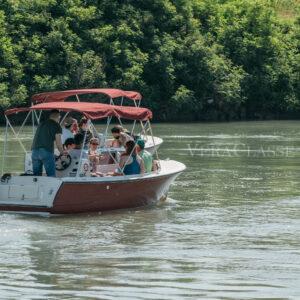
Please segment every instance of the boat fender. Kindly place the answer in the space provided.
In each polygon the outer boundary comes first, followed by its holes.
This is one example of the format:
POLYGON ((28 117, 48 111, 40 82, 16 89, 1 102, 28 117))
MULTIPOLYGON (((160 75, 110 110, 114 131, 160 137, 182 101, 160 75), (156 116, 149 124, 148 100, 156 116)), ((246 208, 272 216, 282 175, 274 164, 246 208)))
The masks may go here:
POLYGON ((10 173, 6 173, 4 174, 3 174, 1 178, 1 182, 6 183, 4 182, 8 183, 8 182, 11 178, 11 174, 10 173))

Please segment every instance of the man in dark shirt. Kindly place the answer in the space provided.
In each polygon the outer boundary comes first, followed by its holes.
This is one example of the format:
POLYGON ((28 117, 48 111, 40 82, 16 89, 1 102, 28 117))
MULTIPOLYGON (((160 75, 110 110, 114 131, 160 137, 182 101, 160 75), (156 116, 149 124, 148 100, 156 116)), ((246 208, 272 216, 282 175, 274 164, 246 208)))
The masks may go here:
POLYGON ((62 128, 59 124, 60 114, 58 110, 51 110, 49 119, 45 121, 40 123, 37 129, 33 140, 32 149, 32 154, 33 174, 36 176, 42 176, 43 164, 45 169, 47 176, 56 177, 55 167, 54 146, 54 140, 61 155, 64 153, 63 147, 61 141, 62 128))

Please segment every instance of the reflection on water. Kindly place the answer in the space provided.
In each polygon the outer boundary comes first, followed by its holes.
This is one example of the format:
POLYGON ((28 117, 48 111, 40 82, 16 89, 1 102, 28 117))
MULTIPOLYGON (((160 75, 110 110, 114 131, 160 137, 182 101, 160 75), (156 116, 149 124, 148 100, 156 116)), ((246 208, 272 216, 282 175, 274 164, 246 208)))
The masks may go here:
MULTIPOLYGON (((298 132, 299 122, 249 122, 251 123, 155 125, 155 134, 165 139, 160 152, 163 159, 168 157, 184 162, 188 168, 175 183, 170 192, 170 198, 165 204, 153 208, 88 215, 49 217, 9 214, 0 214, 0 299, 7 299, 300 299, 300 195, 299 180, 300 136, 298 132), (261 150, 270 149, 274 151, 287 147, 292 150, 286 155, 263 155, 261 150), (190 152, 191 147, 199 149, 219 149, 212 152, 190 152), (256 150, 259 155, 248 154, 245 147, 256 150), (235 150, 225 153, 227 148, 235 150)), ((21 171, 23 158, 15 158, 21 152, 12 141, 8 149, 8 168, 21 171)), ((24 137, 25 146, 30 146, 30 134, 24 137)))

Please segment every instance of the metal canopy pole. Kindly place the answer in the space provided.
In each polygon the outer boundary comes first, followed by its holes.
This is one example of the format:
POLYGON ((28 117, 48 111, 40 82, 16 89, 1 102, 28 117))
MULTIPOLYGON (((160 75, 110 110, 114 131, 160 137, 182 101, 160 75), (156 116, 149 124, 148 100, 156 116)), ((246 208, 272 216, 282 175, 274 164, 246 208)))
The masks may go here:
MULTIPOLYGON (((108 132, 108 128, 112 119, 112 117, 108 117, 107 120, 106 128, 105 130, 104 143, 106 143, 107 136, 108 132)), ((110 106, 113 102, 112 98, 111 97, 110 100, 110 106)))
MULTIPOLYGON (((141 100, 137 100, 137 101, 134 101, 134 103, 135 107, 139 107, 141 102, 141 100), (136 102, 138 101, 138 105, 136 102)), ((134 131, 136 124, 136 120, 134 120, 133 126, 131 130, 131 134, 135 133, 134 132, 134 131)))
POLYGON ((140 121, 140 124, 142 129, 141 133, 142 132, 144 136, 144 138, 147 142, 148 138, 147 133, 144 125, 142 121, 140 121))
MULTIPOLYGON (((82 160, 83 153, 84 149, 84 146, 86 141, 87 133, 89 131, 85 131, 84 138, 80 154, 79 162, 77 171, 76 176, 76 178, 78 178, 81 170, 82 160)), ((90 121, 91 120, 88 120, 88 126, 90 121)))
POLYGON ((103 148, 105 148, 106 144, 107 136, 108 132, 108 128, 110 124, 111 118, 112 117, 107 117, 107 122, 105 131, 103 135, 102 134, 102 139, 100 143, 100 147, 102 147, 102 141, 103 143, 103 148))
POLYGON ((112 117, 108 117, 107 120, 106 128, 105 131, 104 136, 105 134, 104 139, 104 143, 106 143, 108 132, 108 128, 112 119, 112 117))
POLYGON ((60 121, 60 122, 61 127, 66 118, 69 114, 69 112, 66 112, 64 116, 60 121))
MULTIPOLYGON (((105 133, 104 137, 103 135, 104 141, 103 146, 101 148, 107 152, 108 152, 109 156, 113 160, 115 164, 118 164, 118 162, 115 158, 111 153, 111 152, 106 145, 107 134, 107 130, 109 126, 112 119, 112 117, 107 117, 107 125, 105 133)), ((91 120, 89 120, 93 128, 96 133, 97 136, 99 136, 98 132, 93 123, 91 120)), ((101 150, 101 152, 105 152, 103 151, 101 150)))
POLYGON ((32 114, 33 113, 35 115, 37 123, 37 127, 39 125, 40 121, 41 113, 39 117, 36 110, 33 110, 32 114))
POLYGON ((6 125, 4 139, 3 151, 2 160, 2 164, 1 175, 3 175, 4 171, 4 167, 6 155, 7 138, 8 134, 8 123, 6 119, 6 125))
MULTIPOLYGON (((122 169, 121 170, 124 175, 124 170, 129 160, 132 156, 133 153, 136 149, 137 145, 137 141, 135 141, 135 143, 134 147, 129 156, 127 160, 126 160, 124 165, 122 169)), ((140 121, 141 123, 142 125, 142 121, 140 121)), ((141 126, 142 128, 144 127, 142 126, 141 126)))
POLYGON ((123 169, 122 167, 121 171, 124 175, 124 170, 126 166, 129 161, 129 160, 132 156, 135 150, 136 150, 137 143, 136 141, 133 149, 134 150, 132 150, 124 164, 123 169))
POLYGON ((119 122, 122 127, 123 127, 123 124, 120 117, 119 116, 117 117, 119 122))
POLYGON ((40 120, 42 115, 42 111, 41 110, 38 117, 37 115, 38 125, 40 122, 40 120))
MULTIPOLYGON (((71 112, 66 112, 62 119, 61 118, 60 122, 61 127, 63 123, 69 114, 71 112)), ((77 102, 80 102, 79 96, 76 94, 75 97, 76 95, 77 102)))
POLYGON ((13 133, 15 137, 16 138, 23 149, 26 155, 27 152, 26 149, 21 141, 18 137, 14 129, 9 120, 7 116, 5 116, 7 122, 13 133))
MULTIPOLYGON (((114 157, 111 153, 110 149, 108 149, 108 147, 106 145, 107 131, 104 137, 104 142, 103 149, 107 151, 105 152, 108 152, 109 155, 116 164, 118 164, 117 160, 114 157)), ((110 117, 108 117, 107 123, 107 127, 109 126, 112 118, 110 117)))
POLYGON ((136 120, 134 120, 133 125, 131 131, 131 135, 133 135, 136 123, 136 120))
POLYGON ((147 121, 150 132, 152 139, 153 143, 156 156, 158 163, 160 169, 161 167, 158 154, 154 139, 154 138, 151 125, 149 120, 147 121))
POLYGON ((18 137, 23 129, 24 126, 29 117, 32 112, 33 111, 29 111, 25 118, 25 119, 22 124, 18 132, 17 133, 17 137, 18 137))
POLYGON ((32 115, 32 133, 34 137, 35 131, 35 129, 34 131, 35 127, 34 114, 33 112, 32 115))

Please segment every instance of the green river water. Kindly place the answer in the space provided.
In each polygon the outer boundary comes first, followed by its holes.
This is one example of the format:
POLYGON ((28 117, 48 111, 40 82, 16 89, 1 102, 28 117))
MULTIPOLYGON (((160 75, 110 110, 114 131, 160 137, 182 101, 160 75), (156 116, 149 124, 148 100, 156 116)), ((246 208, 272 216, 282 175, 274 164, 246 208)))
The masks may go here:
MULTIPOLYGON (((300 299, 300 122, 296 121, 257 122, 193 124, 154 124, 154 134, 163 138, 164 142, 159 151, 161 158, 175 159, 186 164, 187 169, 172 186, 166 203, 155 207, 98 214, 48 217, 0 213, 0 299, 300 299)), ((6 171, 21 171, 23 160, 22 151, 16 141, 10 141, 5 167, 6 171)), ((30 145, 30 128, 26 128, 26 134, 21 136, 26 146, 30 145)), ((1 134, 0 146, 2 151, 3 138, 1 134)))

